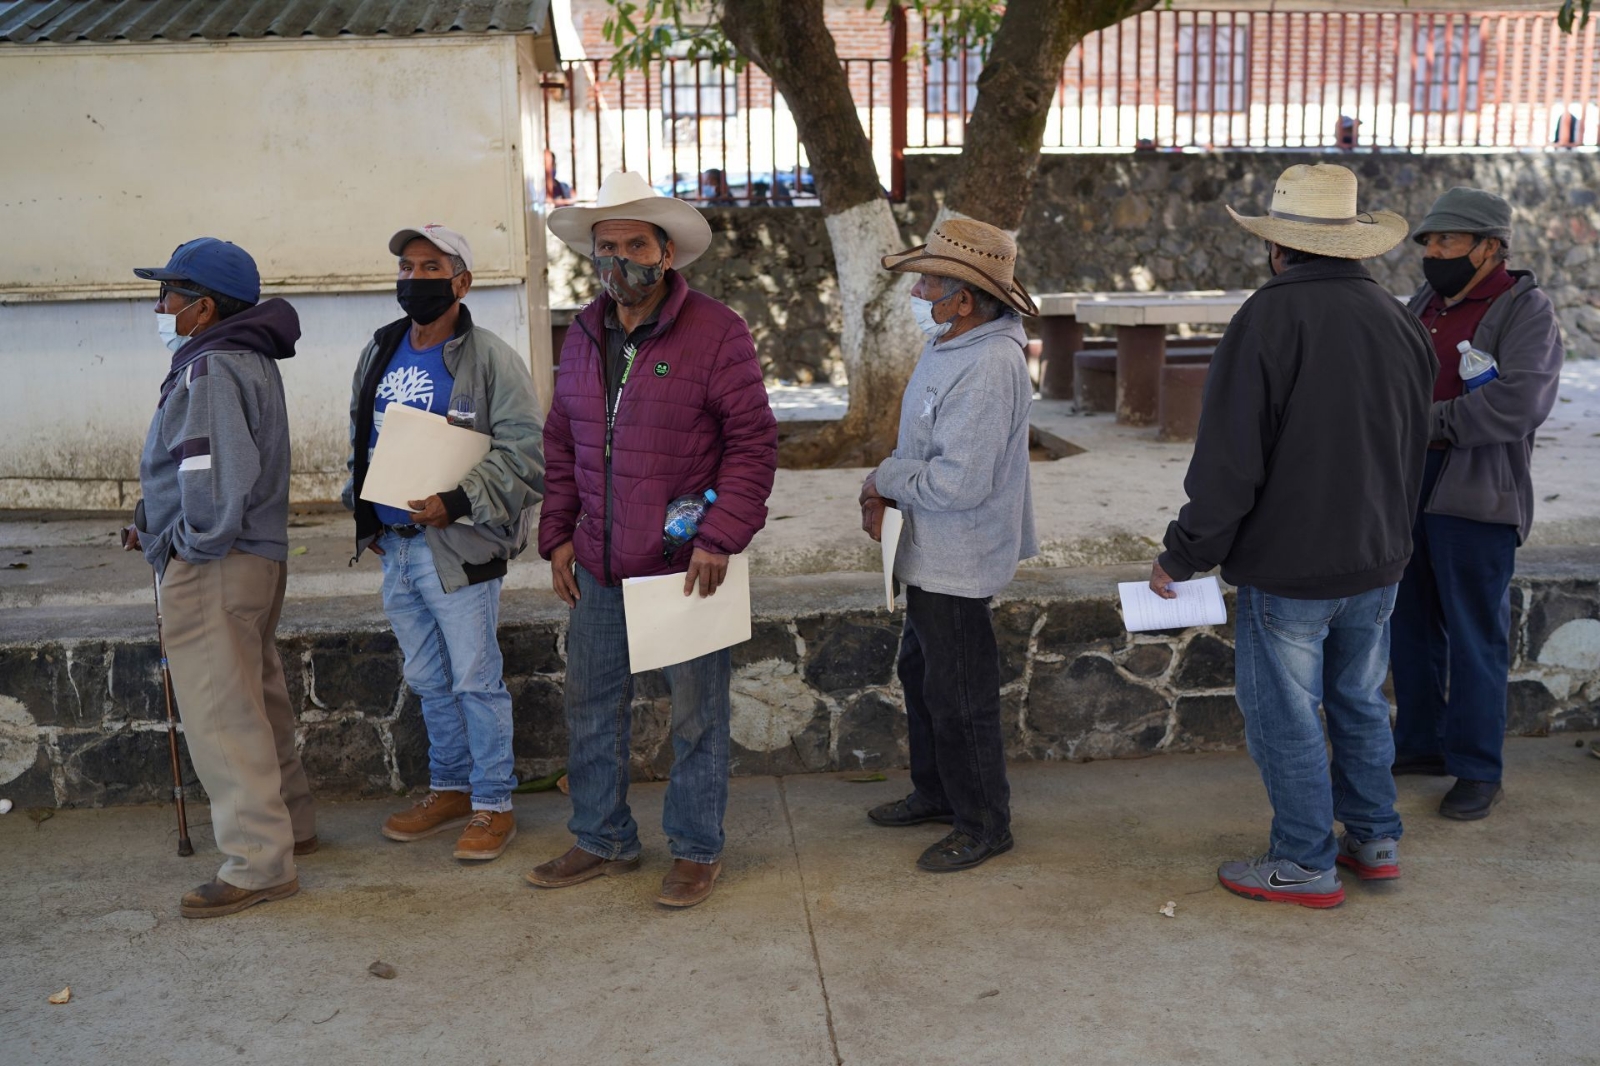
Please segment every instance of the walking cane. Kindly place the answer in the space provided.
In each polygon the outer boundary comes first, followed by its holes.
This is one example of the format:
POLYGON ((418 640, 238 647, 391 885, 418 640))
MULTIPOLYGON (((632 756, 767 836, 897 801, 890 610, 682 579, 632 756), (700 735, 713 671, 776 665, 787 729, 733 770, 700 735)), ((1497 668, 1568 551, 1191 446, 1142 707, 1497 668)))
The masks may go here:
POLYGON ((153 584, 155 595, 160 664, 164 689, 168 740, 173 784, 173 794, 178 824, 178 856, 183 857, 192 856, 194 852, 187 825, 184 789, 181 772, 177 733, 177 722, 175 714, 169 665, 164 640, 159 579, 153 571, 153 584))

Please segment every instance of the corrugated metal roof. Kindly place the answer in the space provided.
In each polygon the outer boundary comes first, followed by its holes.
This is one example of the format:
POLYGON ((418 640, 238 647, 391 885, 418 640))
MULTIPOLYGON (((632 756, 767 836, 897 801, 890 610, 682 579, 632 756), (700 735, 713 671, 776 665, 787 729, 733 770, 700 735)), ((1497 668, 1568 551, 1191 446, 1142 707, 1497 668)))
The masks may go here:
POLYGON ((281 38, 285 39, 512 33, 546 33, 549 0, 0 0, 0 42, 19 44, 88 42, 97 43, 281 38))

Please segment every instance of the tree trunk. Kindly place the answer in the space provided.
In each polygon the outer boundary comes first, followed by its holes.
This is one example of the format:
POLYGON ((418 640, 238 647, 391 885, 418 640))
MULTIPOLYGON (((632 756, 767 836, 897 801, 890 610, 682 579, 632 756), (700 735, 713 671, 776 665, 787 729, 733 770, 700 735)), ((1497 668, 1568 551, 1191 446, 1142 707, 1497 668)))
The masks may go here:
POLYGON ((978 99, 966 127, 960 167, 941 214, 963 214, 1013 232, 1019 229, 1034 188, 1045 127, 1061 71, 1070 51, 1089 33, 1156 6, 1157 0, 1009 0, 978 83, 978 99))
POLYGON ((877 173, 871 149, 823 13, 823 0, 725 0, 720 26, 739 52, 768 74, 789 105, 812 169, 836 263, 843 316, 841 352, 849 382, 849 406, 845 418, 816 432, 785 440, 782 462, 792 466, 873 466, 895 447, 901 393, 920 352, 922 339, 909 312, 908 292, 912 278, 883 271, 880 258, 905 246, 877 173))

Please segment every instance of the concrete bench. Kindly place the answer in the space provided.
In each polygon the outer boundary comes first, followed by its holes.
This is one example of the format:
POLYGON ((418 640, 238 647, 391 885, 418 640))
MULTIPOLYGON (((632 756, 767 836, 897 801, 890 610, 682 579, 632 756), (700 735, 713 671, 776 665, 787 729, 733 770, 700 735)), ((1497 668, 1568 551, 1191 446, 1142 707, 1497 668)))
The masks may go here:
POLYGON ((1195 325, 1225 325, 1251 293, 1246 290, 1179 293, 1122 294, 1076 301, 1075 314, 1079 322, 1114 325, 1117 332, 1116 411, 1119 424, 1147 425, 1157 421, 1168 326, 1181 323, 1195 325))
POLYGON ((1035 301, 1040 310, 1039 327, 1041 346, 1038 380, 1041 395, 1048 399, 1068 399, 1073 397, 1074 354, 1085 347, 1082 326, 1075 313, 1079 300, 1089 300, 1114 294, 1081 292, 1037 294, 1035 301))
POLYGON ((1163 441, 1191 441, 1195 439, 1201 412, 1204 387, 1211 361, 1208 356, 1204 361, 1180 362, 1171 359, 1163 366, 1159 399, 1158 438, 1163 441))
MULTIPOLYGON (((1084 413, 1110 412, 1116 410, 1117 394, 1117 354, 1113 351, 1079 351, 1074 358, 1074 402, 1078 411, 1084 413)), ((1208 367, 1214 348, 1211 344, 1171 348, 1167 350, 1165 358, 1168 366, 1201 367, 1203 372, 1208 367)))

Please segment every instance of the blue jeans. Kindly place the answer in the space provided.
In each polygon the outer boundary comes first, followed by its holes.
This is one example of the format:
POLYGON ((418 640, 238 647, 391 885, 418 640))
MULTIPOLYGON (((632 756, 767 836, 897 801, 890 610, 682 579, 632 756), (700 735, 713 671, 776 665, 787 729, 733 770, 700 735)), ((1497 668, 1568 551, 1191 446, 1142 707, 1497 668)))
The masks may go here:
MULTIPOLYGON (((1517 527, 1419 511, 1414 529, 1415 552, 1402 580, 1395 613, 1392 661, 1397 708, 1395 744, 1397 759, 1443 759, 1448 774, 1470 780, 1501 781, 1510 657, 1509 589, 1515 562, 1517 527)), ((1429 498, 1447 452, 1429 451, 1421 500, 1429 498)))
POLYGON ((923 808, 954 813, 953 827, 990 846, 999 845, 1010 833, 1010 810, 1001 715, 999 654, 988 600, 935 593, 908 585, 906 614, 897 665, 907 707, 911 772, 915 792, 923 808))
POLYGON ((1273 810, 1269 854, 1317 871, 1334 868, 1337 846, 1332 827, 1336 819, 1359 841, 1401 837, 1402 825, 1395 810, 1396 790, 1390 771, 1394 753, 1388 703, 1382 692, 1389 656, 1389 620, 1394 608, 1397 586, 1390 585, 1341 600, 1300 600, 1270 595, 1251 587, 1239 587, 1236 648, 1236 696, 1245 721, 1248 748, 1262 775, 1273 810), (1325 708, 1327 738, 1332 750, 1331 763, 1317 709, 1325 708))
MULTIPOLYGON (((606 587, 580 565, 576 569, 580 598, 570 615, 565 701, 569 738, 568 776, 573 813, 568 825, 583 850, 609 860, 628 860, 640 854, 638 827, 627 802, 633 689, 621 586, 606 587)), ((719 860, 724 844, 723 819, 727 803, 729 770, 731 653, 727 649, 663 669, 671 698, 671 736, 674 758, 663 811, 663 824, 673 858, 708 864, 719 860)))
POLYGON ((511 793, 516 784, 512 746, 512 700, 503 680, 502 654, 496 637, 501 578, 444 593, 424 534, 407 539, 386 531, 381 538, 384 608, 404 655, 404 677, 419 698, 429 741, 430 788, 437 791, 470 792, 473 810, 511 811, 511 793))

